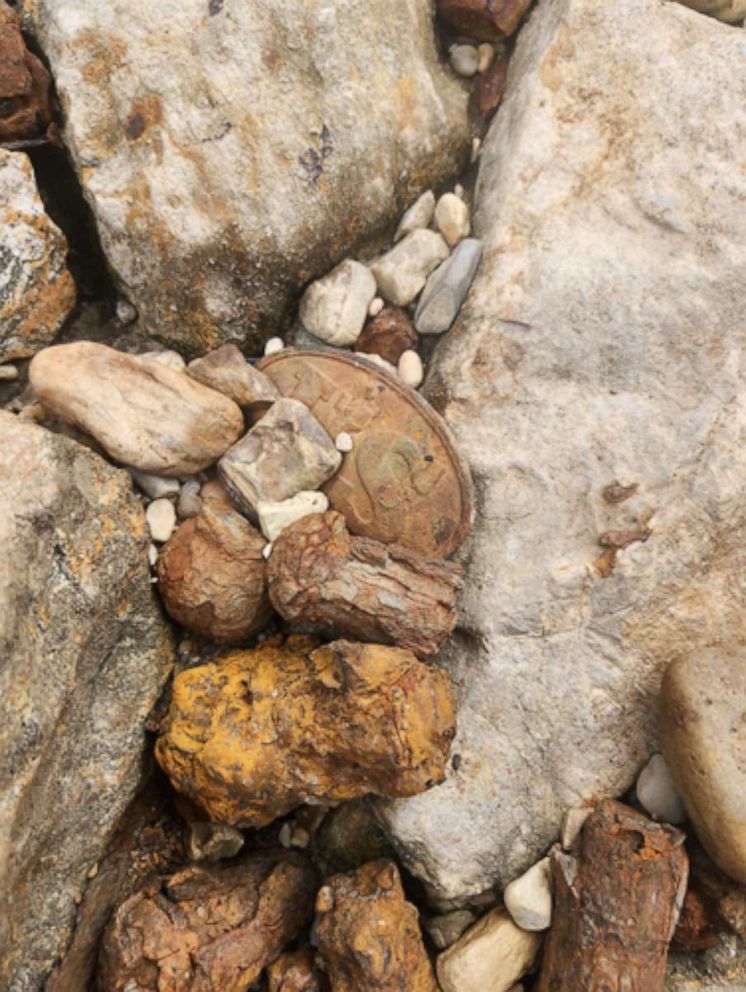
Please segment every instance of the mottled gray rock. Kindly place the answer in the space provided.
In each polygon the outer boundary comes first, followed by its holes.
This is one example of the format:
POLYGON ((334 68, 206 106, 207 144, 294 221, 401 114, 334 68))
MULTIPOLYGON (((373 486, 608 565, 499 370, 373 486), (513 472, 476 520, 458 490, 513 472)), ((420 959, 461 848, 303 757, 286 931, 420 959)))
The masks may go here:
POLYGON ((449 329, 456 318, 477 271, 482 256, 482 242, 472 237, 463 241, 456 247, 451 256, 432 273, 428 280, 420 298, 415 315, 415 327, 418 332, 425 334, 439 334, 449 329))
POLYGON ((456 910, 442 915, 425 919, 424 926, 438 950, 444 950, 457 941, 465 931, 476 922, 477 918, 476 914, 470 910, 456 910))
POLYGON ((376 282, 368 267, 352 259, 346 259, 325 276, 311 283, 305 291, 300 301, 299 316, 304 328, 326 343, 341 348, 353 345, 360 335, 368 313, 368 308, 376 293, 376 282))
POLYGON ((656 746, 656 704, 663 671, 673 657, 725 636, 746 640, 746 506, 742 493, 746 462, 746 283, 746 247, 742 224, 746 177, 734 164, 746 142, 746 65, 743 32, 654 0, 541 0, 518 39, 503 104, 485 141, 474 214, 475 234, 484 241, 484 258, 458 322, 438 348, 426 390, 453 430, 473 473, 479 498, 462 603, 462 622, 443 658, 460 688, 459 730, 452 749, 461 759, 443 786, 388 807, 387 824, 408 866, 442 895, 456 897, 509 881, 535 861, 558 836, 564 811, 594 796, 618 796, 656 746))
POLYGON ((279 396, 279 392, 269 378, 249 363, 235 345, 227 344, 189 363, 187 371, 190 376, 203 384, 228 396, 241 407, 248 410, 260 412, 267 409, 279 396))
POLYGON ((732 935, 722 935, 718 945, 703 952, 693 953, 671 952, 669 956, 665 992, 744 992, 746 988, 746 944, 732 935))
POLYGON ((449 256, 449 248, 439 233, 425 229, 416 229, 399 242, 396 246, 376 260, 372 267, 381 295, 388 301, 398 306, 405 306, 412 302, 424 286, 428 276, 439 263, 449 256))
POLYGON ((248 514, 255 514, 259 501, 282 501, 294 496, 301 491, 317 489, 335 473, 341 463, 342 457, 335 447, 333 441, 304 404, 292 398, 279 399, 254 427, 222 457, 219 463, 219 473, 231 496, 248 514))
POLYGON ((0 362, 27 358, 52 341, 75 304, 76 294, 74 282, 66 264, 67 244, 62 233, 46 214, 38 192, 31 163, 26 154, 0 150, 0 362))
POLYGON ((121 352, 98 343, 83 341, 50 347, 37 354, 31 364, 29 374, 34 393, 45 408, 65 422, 90 434, 113 459, 142 472, 170 477, 190 475, 214 463, 243 432, 244 421, 239 407, 226 396, 203 385, 184 373, 154 360, 121 352))
POLYGON ((467 44, 455 45, 451 50, 449 56, 449 62, 454 71, 460 76, 468 78, 473 76, 477 73, 479 66, 479 53, 476 46, 467 44))
POLYGON ((162 688, 173 660, 169 632, 152 594, 146 554, 148 542, 144 516, 128 475, 73 441, 0 412, 0 674, 0 987, 9 992, 37 992, 69 939, 75 910, 74 897, 103 853, 119 817, 140 785, 146 744, 145 721, 162 688))
POLYGON ((103 247, 125 294, 137 307, 143 327, 193 357, 226 342, 257 348, 270 331, 283 329, 292 315, 298 287, 331 267, 392 224, 424 187, 442 184, 468 156, 467 92, 438 62, 430 0, 335 0, 301 5, 295 0, 180 0, 165 20, 162 6, 143 0, 104 4, 93 0, 22 0, 23 20, 48 58, 65 112, 65 137, 97 220, 103 247))

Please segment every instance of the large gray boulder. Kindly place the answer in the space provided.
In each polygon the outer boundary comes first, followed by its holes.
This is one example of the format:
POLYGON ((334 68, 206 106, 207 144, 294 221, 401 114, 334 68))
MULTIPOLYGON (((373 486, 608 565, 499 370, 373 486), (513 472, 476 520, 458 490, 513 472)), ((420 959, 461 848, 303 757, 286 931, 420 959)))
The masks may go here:
POLYGON ((646 0, 542 0, 518 40, 503 105, 486 139, 476 197, 475 234, 484 240, 484 259, 460 320, 441 346, 428 383, 429 396, 444 414, 473 472, 479 497, 474 535, 468 552, 463 622, 445 659, 461 691, 454 768, 446 783, 419 797, 384 806, 384 816, 407 865, 442 897, 461 898, 518 876, 556 839, 564 810, 588 797, 620 795, 654 747, 656 699, 663 671, 672 658, 710 641, 746 636, 746 243, 745 230, 746 67, 743 32, 674 3, 646 0))
POLYGON ((437 62, 430 0, 330 0, 303 4, 293 0, 185 0, 165 6, 146 0, 104 4, 98 0, 22 0, 24 22, 48 57, 65 113, 65 137, 98 222, 103 247, 124 290, 137 306, 149 332, 194 354, 227 342, 251 346, 285 324, 301 286, 390 225, 423 189, 451 177, 468 152, 467 89, 437 62))
POLYGON ((75 909, 74 898, 104 850, 118 818, 142 782, 145 721, 162 688, 172 660, 171 636, 154 599, 147 564, 147 539, 143 512, 132 492, 131 479, 80 444, 0 412, 0 906, 0 987, 6 992, 36 992, 69 939, 75 909))

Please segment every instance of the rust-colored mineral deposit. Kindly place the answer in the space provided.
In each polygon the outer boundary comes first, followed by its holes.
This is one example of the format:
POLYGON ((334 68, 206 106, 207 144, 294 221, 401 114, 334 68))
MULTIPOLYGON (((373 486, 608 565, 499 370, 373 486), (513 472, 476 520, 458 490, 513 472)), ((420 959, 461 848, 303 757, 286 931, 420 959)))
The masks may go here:
POLYGON ((0 143, 11 143, 40 137, 44 135, 51 122, 50 81, 49 74, 40 60, 27 49, 21 34, 17 15, 4 1, 0 6, 0 143))
POLYGON ((323 975, 314 965, 314 953, 312 948, 307 945, 300 949, 282 954, 267 970, 268 992, 323 992, 329 987, 323 975))
POLYGON ((170 616, 189 630, 220 643, 236 643, 247 640, 262 629, 270 618, 271 610, 266 587, 266 563, 262 556, 265 540, 231 504, 222 487, 216 483, 208 483, 202 490, 202 512, 182 523, 160 552, 157 564, 158 586, 166 609, 170 616))
POLYGON ((492 41, 499 40, 514 33, 533 0, 437 0, 436 7, 438 14, 451 29, 464 36, 482 41, 492 41))
POLYGON ((392 797, 414 795, 441 781, 455 727, 451 686, 447 673, 422 663, 408 650, 340 641, 319 648, 311 638, 295 636, 282 645, 277 638, 252 651, 237 651, 215 661, 183 671, 175 677, 170 709, 156 748, 156 757, 178 791, 195 801, 216 821, 239 827, 261 827, 310 799, 333 803, 371 793, 392 797))
POLYGON ((102 940, 98 966, 98 988, 110 992, 244 992, 308 922, 312 912, 317 877, 308 862, 299 855, 264 851, 236 863, 217 866, 188 868, 162 882, 155 882, 124 901, 115 914, 102 940))
POLYGON ((317 896, 317 915, 314 930, 320 951, 327 965, 333 992, 438 992, 438 987, 422 941, 416 907, 405 900, 398 871, 394 863, 386 860, 370 863, 353 872, 332 876, 317 896))
POLYGON ((454 564, 428 559, 399 545, 386 545, 372 539, 350 536, 342 514, 330 512, 305 517, 286 529, 275 542, 268 568, 269 593, 273 606, 288 621, 302 624, 308 629, 408 648, 421 657, 431 656, 441 648, 455 626, 457 598, 461 585, 461 569, 454 564))
POLYGON ((677 923, 687 881, 687 856, 683 847, 684 835, 673 827, 656 823, 622 804, 604 800, 587 819, 582 830, 578 855, 555 850, 552 855, 555 902, 552 927, 548 934, 537 992, 570 992, 627 989, 631 992, 661 992, 664 986, 668 946, 677 923))

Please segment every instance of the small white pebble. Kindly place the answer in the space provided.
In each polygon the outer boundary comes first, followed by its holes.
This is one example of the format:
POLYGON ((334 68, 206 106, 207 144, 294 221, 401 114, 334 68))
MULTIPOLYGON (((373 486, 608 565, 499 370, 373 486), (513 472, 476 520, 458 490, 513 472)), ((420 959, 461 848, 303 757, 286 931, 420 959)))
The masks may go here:
POLYGON ((463 187, 460 183, 456 183, 453 192, 455 196, 462 200, 464 199, 465 192, 463 187))
POLYGON ((417 389, 423 380, 424 372, 422 362, 417 352, 413 350, 405 350, 400 357, 398 365, 398 374, 401 381, 412 388, 417 389))
POLYGON ((482 140, 478 137, 474 137, 472 140, 471 154, 470 158, 471 164, 475 163, 479 157, 481 150, 482 140))
POLYGON ((288 821, 284 823, 279 832, 279 842, 284 848, 289 849, 292 845, 292 824, 288 821))
POLYGON ((453 247, 470 234, 470 219, 468 205, 454 193, 445 193, 438 201, 435 211, 435 223, 449 246, 453 247))
POLYGON ((478 50, 474 45, 462 44, 453 46, 450 52, 449 61, 452 68, 457 74, 465 78, 473 77, 477 73, 479 65, 479 54, 478 50))
POLYGON ((567 810, 563 823, 561 835, 561 845, 564 850, 569 851, 574 845, 582 830, 583 825, 588 817, 592 812, 592 808, 587 806, 573 807, 567 810))
POLYGON ((12 381, 17 379, 19 375, 18 367, 10 364, 6 365, 0 365, 0 381, 12 381))
POLYGON ((384 306, 384 300, 380 297, 374 297, 370 304, 368 308, 368 315, 371 317, 375 317, 383 310, 384 306))
POLYGON ((349 433, 343 431, 338 434, 335 439, 335 446, 339 452, 346 453, 352 451, 353 447, 353 440, 349 433))
POLYGON ((356 352, 356 357, 365 359, 380 367, 393 375, 396 375, 397 371, 395 367, 381 356, 377 354, 373 353, 356 352))
POLYGON ((291 845, 296 848, 303 850, 307 848, 310 842, 310 835, 306 829, 302 827, 296 827, 292 832, 291 841, 291 845))
POLYGON ((97 864, 95 864, 87 871, 87 876, 89 879, 93 879, 97 876, 99 869, 97 864))
POLYGON ((121 298, 116 302, 116 317, 120 324, 125 326, 134 322, 138 316, 138 312, 135 306, 128 300, 121 298))
POLYGON ((550 928, 552 916, 551 870, 549 857, 545 857, 512 882, 506 887, 503 895, 505 906, 515 922, 522 930, 539 931, 550 928))
POLYGON ((637 798, 648 814, 655 820, 676 825, 684 822, 688 817, 682 800, 676 789, 668 766, 662 754, 654 754, 639 774, 636 785, 637 798))
POLYGON ((262 550, 262 555, 265 560, 268 560, 272 552, 273 544, 270 542, 265 545, 262 550))
POLYGON ((284 343, 281 337, 273 337, 266 342, 264 349, 265 356, 277 353, 284 349, 284 343))
POLYGON ((153 541, 163 543, 169 539, 176 525, 176 513, 172 502, 167 499, 159 498, 150 503, 146 510, 146 518, 153 541))
POLYGON ((480 73, 486 71, 491 65, 495 55, 495 48, 489 43, 483 43, 478 46, 478 70, 480 73))
POLYGON ((153 567, 156 565, 158 558, 158 549, 156 545, 151 543, 148 548, 148 560, 151 567, 153 567))

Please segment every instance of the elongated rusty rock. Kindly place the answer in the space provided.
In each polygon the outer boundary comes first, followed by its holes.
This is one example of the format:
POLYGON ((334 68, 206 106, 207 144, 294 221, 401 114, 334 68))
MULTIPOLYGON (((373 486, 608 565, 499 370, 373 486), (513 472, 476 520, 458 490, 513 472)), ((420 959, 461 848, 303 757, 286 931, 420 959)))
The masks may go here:
POLYGON ((589 816, 582 830, 576 855, 555 850, 552 855, 555 901, 552 927, 548 934, 537 992, 661 992, 664 984, 668 946, 676 925, 686 889, 688 867, 683 834, 675 828, 656 823, 621 804, 606 800, 589 816))
POLYGON ((386 644, 395 644, 411 650, 420 657, 432 655, 441 648, 455 626, 457 598, 461 583, 461 569, 454 564, 430 560, 399 545, 386 545, 372 539, 351 536, 341 514, 332 511, 306 517, 286 529, 275 542, 269 562, 268 577, 270 598, 274 607, 286 620, 303 624, 306 628, 386 644))
POLYGON ((333 992, 438 992, 438 987, 422 941, 416 908, 405 900, 397 867, 392 861, 375 861, 347 874, 333 876, 320 890, 316 901, 317 915, 314 930, 320 951, 327 966, 333 992))
POLYGON ((113 992, 244 992, 310 919, 317 877, 307 861, 294 853, 257 852, 237 863, 207 867, 190 867, 131 896, 118 908, 102 940, 98 969, 98 989, 113 992))
POLYGON ((52 120, 50 95, 51 83, 49 74, 41 61, 27 49, 21 33, 17 14, 4 1, 0 6, 0 143, 21 141, 41 137, 46 131, 52 120))
POLYGON ((455 730, 452 691, 447 673, 422 663, 409 650, 340 641, 321 647, 310 637, 293 636, 284 643, 275 638, 255 650, 234 652, 213 662, 184 671, 175 677, 170 708, 155 755, 177 790, 198 803, 214 821, 241 827, 262 827, 306 801, 340 802, 370 793, 392 797, 412 796, 443 780, 448 753, 455 730))

